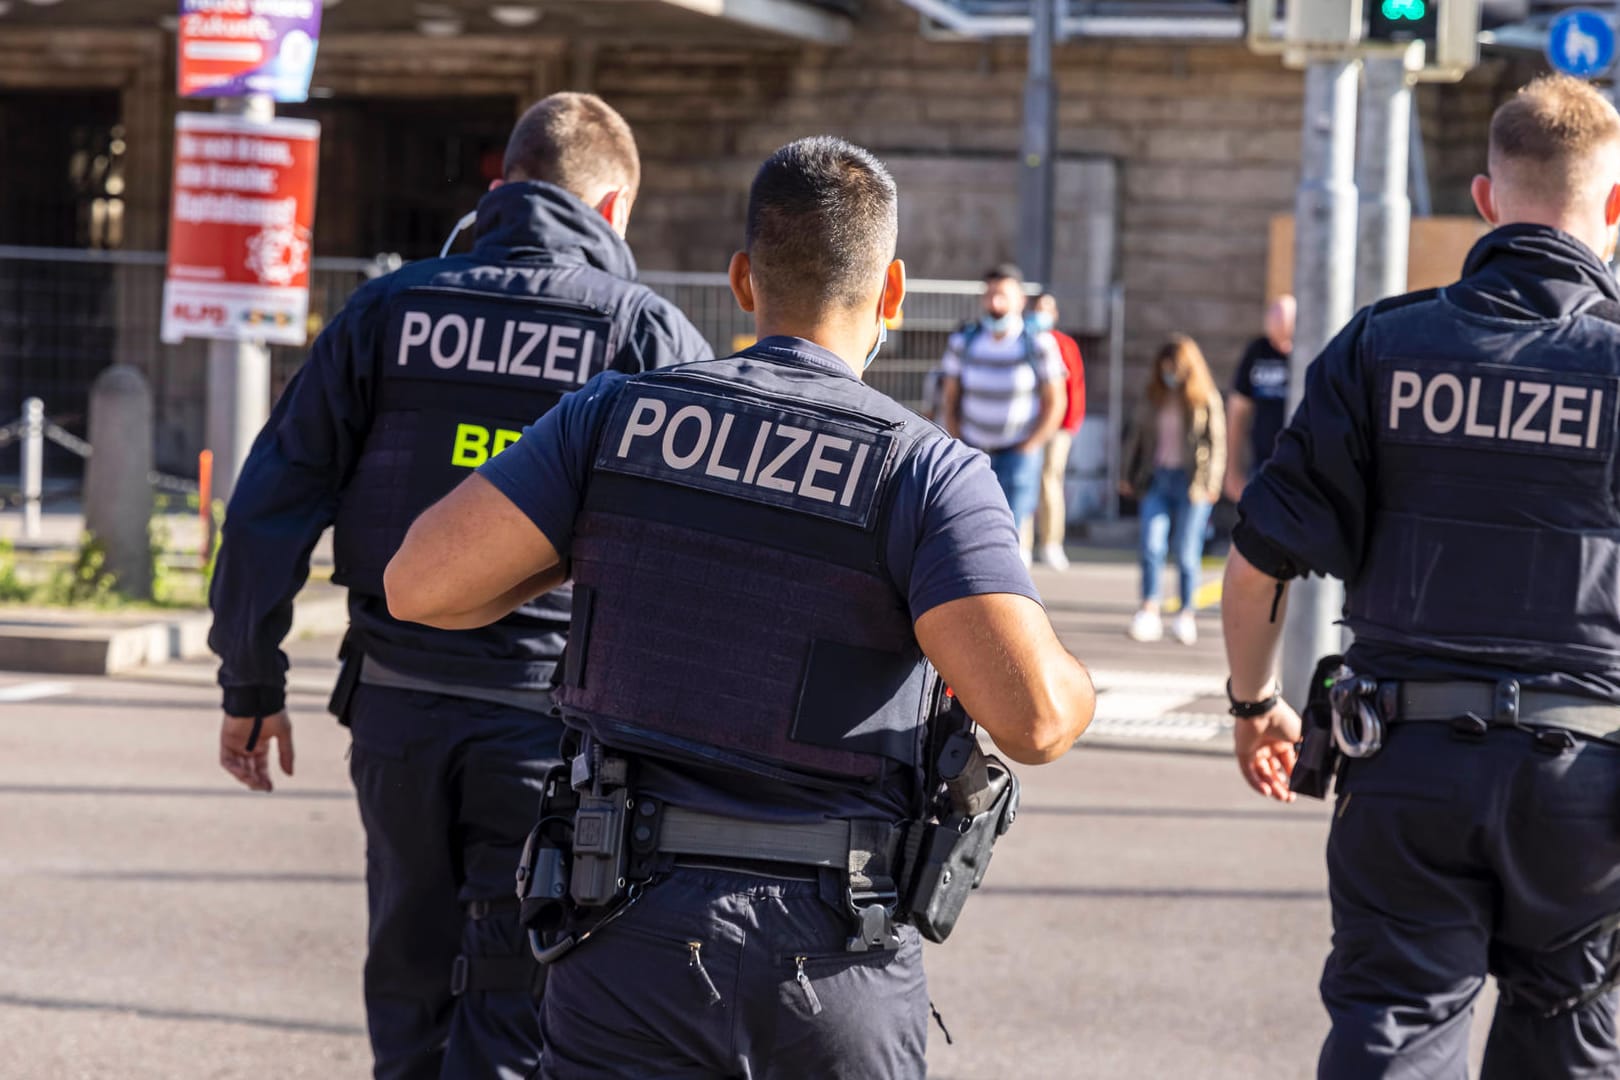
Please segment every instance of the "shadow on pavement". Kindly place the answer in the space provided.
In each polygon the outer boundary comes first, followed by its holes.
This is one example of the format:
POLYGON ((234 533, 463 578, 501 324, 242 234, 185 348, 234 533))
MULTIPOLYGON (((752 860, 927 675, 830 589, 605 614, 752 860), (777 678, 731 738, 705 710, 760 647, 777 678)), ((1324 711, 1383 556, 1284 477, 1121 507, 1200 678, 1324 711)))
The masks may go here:
MULTIPOLYGON (((252 792, 238 786, 202 787, 126 786, 68 785, 0 784, 0 795, 175 797, 194 798, 212 798, 216 797, 245 798, 259 797, 259 793, 252 792)), ((353 801, 354 791, 346 789, 290 789, 278 788, 273 797, 278 800, 286 799, 332 801, 353 801)))
POLYGON ((985 895, 1015 897, 1080 897, 1098 899, 1160 899, 1181 900, 1296 901, 1323 902, 1328 898, 1325 890, 1299 889, 1233 889, 1211 888, 1074 886, 997 886, 985 884, 977 891, 985 895))
POLYGON ((0 1005, 81 1012, 102 1012, 136 1016, 145 1019, 211 1022, 235 1024, 286 1031, 347 1036, 365 1036, 366 1030, 358 1025, 274 1018, 262 1016, 148 1007, 128 1002, 104 1002, 17 996, 0 993, 0 1005))
POLYGON ((94 871, 49 873, 44 876, 82 880, 91 880, 190 883, 329 885, 364 885, 364 876, 357 874, 309 872, 118 870, 94 871))
POLYGON ((1285 810, 1210 809, 1193 807, 1058 806, 1044 806, 1025 803, 1019 806, 1019 815, 1093 816, 1100 817, 1239 821, 1254 821, 1277 824, 1324 824, 1321 815, 1292 814, 1285 810))

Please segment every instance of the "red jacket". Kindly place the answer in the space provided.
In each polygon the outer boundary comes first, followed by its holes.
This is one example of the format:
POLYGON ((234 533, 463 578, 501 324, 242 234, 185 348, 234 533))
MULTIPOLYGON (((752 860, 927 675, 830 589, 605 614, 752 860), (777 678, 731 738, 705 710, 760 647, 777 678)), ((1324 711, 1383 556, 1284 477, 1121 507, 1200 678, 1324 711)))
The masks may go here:
POLYGON ((1072 435, 1080 429, 1086 413, 1086 395, 1083 359, 1077 342, 1070 336, 1060 331, 1054 330, 1051 332, 1059 347, 1067 372, 1068 405, 1062 429, 1072 435))

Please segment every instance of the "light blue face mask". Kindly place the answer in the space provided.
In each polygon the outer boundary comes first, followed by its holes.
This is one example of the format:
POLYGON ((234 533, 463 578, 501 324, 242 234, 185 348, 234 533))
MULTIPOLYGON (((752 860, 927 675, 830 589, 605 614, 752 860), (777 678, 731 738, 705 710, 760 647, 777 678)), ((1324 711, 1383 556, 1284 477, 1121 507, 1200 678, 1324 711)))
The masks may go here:
POLYGON ((1035 314, 1032 321, 1037 328, 1042 331, 1049 332, 1055 328, 1055 319, 1051 313, 1042 311, 1035 314))
POLYGON ((879 329, 877 337, 873 346, 863 361, 862 369, 863 373, 875 360, 887 339, 887 321, 882 314, 882 309, 886 294, 886 283, 884 289, 880 296, 878 325, 879 329))
POLYGON ((1020 314, 1013 312, 1009 312, 1001 316, 995 317, 987 315, 983 317, 982 322, 986 329, 999 335, 1004 335, 1017 329, 1020 324, 1020 314))

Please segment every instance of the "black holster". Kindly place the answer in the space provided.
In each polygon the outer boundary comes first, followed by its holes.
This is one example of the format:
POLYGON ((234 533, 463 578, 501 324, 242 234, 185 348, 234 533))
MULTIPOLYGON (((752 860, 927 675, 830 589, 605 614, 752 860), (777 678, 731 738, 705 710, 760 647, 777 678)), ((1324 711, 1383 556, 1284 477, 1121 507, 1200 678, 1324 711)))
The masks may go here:
POLYGON ((930 941, 943 942, 951 934, 971 891, 980 886, 990 862, 994 844, 1016 818, 1019 799, 1018 779, 1001 759, 982 753, 971 724, 955 703, 951 710, 966 727, 958 726, 945 740, 939 754, 937 777, 944 790, 935 818, 911 823, 906 846, 905 887, 901 903, 906 918, 930 941))
POLYGON ((349 723, 349 710, 360 681, 363 655, 353 629, 345 634, 338 652, 340 668, 327 709, 346 727, 349 723))
POLYGON ((1333 739, 1333 713, 1332 690, 1337 673, 1343 664, 1343 657, 1335 654, 1320 659, 1313 674, 1302 716, 1302 737, 1296 748, 1297 758, 1290 779, 1290 790, 1296 794, 1317 799, 1326 798, 1336 779, 1344 760, 1333 739))

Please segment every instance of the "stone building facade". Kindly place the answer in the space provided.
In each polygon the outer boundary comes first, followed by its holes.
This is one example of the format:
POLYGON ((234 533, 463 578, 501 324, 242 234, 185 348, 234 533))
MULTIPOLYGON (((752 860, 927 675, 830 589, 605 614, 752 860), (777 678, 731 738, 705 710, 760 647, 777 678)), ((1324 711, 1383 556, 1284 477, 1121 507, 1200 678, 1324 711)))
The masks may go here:
MULTIPOLYGON (((747 184, 760 158, 793 137, 826 131, 860 141, 891 162, 904 190, 902 253, 915 277, 963 278, 1014 252, 1024 48, 1021 42, 952 40, 922 33, 916 13, 898 0, 868 0, 848 43, 824 46, 754 31, 667 42, 622 26, 588 37, 547 37, 543 21, 533 33, 432 40, 408 34, 328 34, 321 42, 316 81, 322 96, 292 111, 324 122, 316 254, 365 257, 383 248, 428 255, 486 184, 506 128, 523 104, 555 88, 593 89, 621 109, 638 132, 645 178, 630 237, 644 269, 720 271, 740 237, 747 184)), ((1166 334, 1181 330, 1200 340, 1223 382, 1261 318, 1269 221, 1291 210, 1298 172, 1303 78, 1271 58, 1252 57, 1238 42, 1079 40, 1061 44, 1054 59, 1060 92, 1056 286, 1073 299, 1071 323, 1089 336, 1107 331, 1102 293, 1113 280, 1124 284, 1128 398, 1148 357, 1166 334)), ((174 110, 174 40, 161 29, 0 28, 0 139, 28 118, 92 95, 117 114, 117 190, 90 193, 105 241, 105 204, 117 203, 116 245, 155 251, 163 245, 174 110)), ((1468 213, 1467 179, 1482 166, 1484 128, 1492 107, 1535 70, 1529 61, 1490 57, 1460 85, 1423 87, 1419 94, 1435 212, 1468 213)), ((159 373, 160 459, 180 469, 200 440, 202 370, 197 349, 169 350, 157 343, 153 291, 125 268, 112 313, 118 355, 159 373)), ((37 213, 0 208, 0 242, 82 246, 85 234, 40 236, 37 213)), ((10 407, 30 375, 11 372, 0 355, 0 406, 10 407)), ((24 166, 0 147, 0 194, 24 166)), ((1092 410, 1103 407, 1103 370, 1093 365, 1092 410)), ((5 306, 7 264, 0 263, 0 312, 5 306)))

